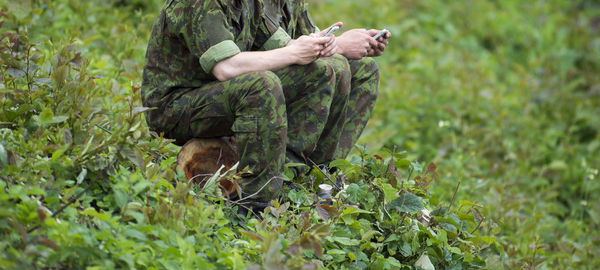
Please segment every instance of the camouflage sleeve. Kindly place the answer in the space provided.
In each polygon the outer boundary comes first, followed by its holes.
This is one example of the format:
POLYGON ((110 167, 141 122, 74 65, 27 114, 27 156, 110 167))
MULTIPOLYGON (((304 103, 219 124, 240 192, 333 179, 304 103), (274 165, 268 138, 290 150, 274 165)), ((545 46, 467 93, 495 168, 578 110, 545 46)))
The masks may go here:
POLYGON ((285 47, 287 44, 291 39, 291 38, 286 32, 283 28, 279 27, 264 44, 261 48, 261 50, 271 50, 283 47, 285 47))
POLYGON ((305 3, 304 0, 293 0, 294 4, 294 10, 296 17, 297 15, 297 20, 294 33, 294 38, 297 38, 302 35, 308 35, 314 33, 316 33, 320 31, 318 27, 316 27, 310 16, 308 9, 308 4, 305 3))
POLYGON ((193 8, 190 25, 190 31, 187 33, 182 33, 187 41, 192 54, 198 57, 203 70, 207 73, 211 73, 213 67, 219 62, 240 53, 240 49, 233 40, 234 36, 230 31, 228 20, 218 0, 196 1, 196 6, 193 8))
POLYGON ((291 39, 287 32, 281 27, 279 25, 280 18, 278 17, 279 1, 265 0, 260 16, 263 24, 261 26, 255 42, 256 46, 259 50, 272 50, 286 46, 291 39))

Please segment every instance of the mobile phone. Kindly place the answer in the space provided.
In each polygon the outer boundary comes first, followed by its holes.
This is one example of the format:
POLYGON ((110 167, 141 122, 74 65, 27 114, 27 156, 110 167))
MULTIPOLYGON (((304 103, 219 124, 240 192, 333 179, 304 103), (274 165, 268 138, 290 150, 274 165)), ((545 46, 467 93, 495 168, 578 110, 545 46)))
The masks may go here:
POLYGON ((389 30, 385 29, 383 29, 374 36, 373 37, 374 39, 378 39, 379 37, 383 36, 388 33, 389 33, 389 30))
POLYGON ((323 35, 321 36, 324 37, 325 37, 332 34, 339 29, 339 26, 335 25, 337 26, 333 26, 323 35))

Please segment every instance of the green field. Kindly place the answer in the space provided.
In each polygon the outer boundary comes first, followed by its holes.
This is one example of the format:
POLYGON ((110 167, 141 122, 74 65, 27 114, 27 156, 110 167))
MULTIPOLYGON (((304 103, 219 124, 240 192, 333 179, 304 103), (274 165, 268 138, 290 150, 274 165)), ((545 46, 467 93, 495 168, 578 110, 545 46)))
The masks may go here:
POLYGON ((178 147, 148 131, 143 116, 139 93, 146 43, 161 1, 123 0, 18 0, 0 0, 0 269, 96 269, 127 268, 150 269, 429 269, 556 269, 600 269, 600 2, 589 0, 519 1, 309 0, 312 19, 322 28, 341 20, 345 28, 388 28, 393 34, 385 54, 377 59, 382 77, 376 110, 352 156, 335 162, 350 184, 347 190, 338 194, 332 207, 313 205, 316 185, 330 178, 314 170, 310 177, 295 180, 301 191, 287 190, 264 219, 235 215, 239 205, 222 197, 214 182, 202 188, 187 184, 174 168, 178 147), (421 209, 431 210, 432 222, 423 224, 421 209))

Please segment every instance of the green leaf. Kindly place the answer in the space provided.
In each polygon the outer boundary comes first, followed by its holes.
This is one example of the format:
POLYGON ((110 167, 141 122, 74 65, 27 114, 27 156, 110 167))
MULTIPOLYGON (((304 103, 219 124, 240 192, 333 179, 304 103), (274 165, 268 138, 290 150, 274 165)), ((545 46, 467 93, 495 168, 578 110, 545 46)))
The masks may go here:
POLYGON ((347 193, 348 198, 351 202, 355 203, 359 202, 360 199, 364 193, 362 189, 357 184, 353 183, 352 182, 345 190, 346 195, 347 193))
POLYGON ((344 170, 344 169, 352 166, 350 162, 348 160, 344 159, 336 159, 338 160, 334 160, 329 163, 329 168, 331 168, 336 167, 341 169, 344 170))
POLYGON ((147 111, 153 110, 155 108, 145 107, 135 107, 133 110, 133 116, 132 116, 134 119, 140 114, 147 111))
POLYGON ((399 268, 403 266, 403 264, 401 264, 398 260, 393 257, 390 257, 386 259, 389 264, 396 268, 399 268))
POLYGON ((8 154, 6 150, 2 144, 0 144, 0 168, 3 164, 7 164, 8 162, 8 154))
POLYGON ((60 123, 65 121, 70 117, 63 115, 59 115, 61 116, 55 116, 47 123, 52 124, 60 123))
POLYGON ((363 145, 355 144, 355 150, 356 148, 359 152, 361 156, 368 155, 370 153, 369 149, 365 146, 363 145))
POLYGON ((39 118, 42 124, 46 124, 50 122, 54 117, 54 115, 52 111, 49 107, 45 107, 42 112, 39 116, 39 118))
POLYGON ((327 249, 327 254, 332 255, 345 255, 346 253, 346 251, 338 249, 329 249, 328 251, 327 249))
POLYGON ((12 68, 8 68, 6 71, 8 74, 9 75, 15 79, 18 79, 26 76, 26 74, 23 70, 19 69, 12 68))
POLYGON ((139 149, 136 148, 138 147, 128 145, 124 145, 126 146, 123 146, 121 152, 119 152, 133 163, 139 168, 143 170, 145 168, 144 164, 144 160, 142 154, 139 149))
POLYGON ((565 161, 559 160, 553 160, 548 166, 548 168, 554 170, 559 171, 567 169, 568 167, 565 161))
POLYGON ((77 183, 77 184, 81 184, 87 175, 87 170, 86 168, 82 168, 81 172, 78 175, 76 179, 77 183))
POLYGON ((399 197, 393 200, 388 206, 390 208, 395 209, 401 212, 413 213, 422 210, 424 207, 419 197, 411 193, 402 193, 399 197))
POLYGON ((415 262, 415 266, 417 269, 428 270, 435 270, 435 268, 431 262, 428 256, 429 255, 424 254, 419 257, 419 259, 415 262))
POLYGON ((348 238, 346 237, 337 237, 333 236, 335 237, 331 237, 331 240, 335 242, 339 243, 343 245, 350 246, 355 246, 360 244, 360 240, 348 238))
POLYGON ((400 254, 405 257, 408 257, 412 255, 412 251, 411 244, 408 242, 403 242, 401 246, 400 244, 399 250, 400 254))
POLYGON ((115 202, 118 207, 122 207, 126 204, 128 200, 128 194, 120 190, 114 190, 114 194, 115 202))
POLYGON ((132 187, 132 189, 134 192, 134 194, 139 194, 139 193, 152 185, 152 183, 148 181, 142 181, 140 182, 139 182, 132 187))
POLYGON ((28 16, 31 11, 32 7, 31 0, 21 0, 17 1, 8 1, 7 6, 9 13, 11 13, 15 15, 15 16, 18 20, 22 20, 27 16, 28 16))
POLYGON ((54 81, 57 86, 60 86, 64 85, 67 78, 68 72, 68 66, 66 65, 60 65, 59 67, 55 67, 54 71, 53 69, 52 77, 54 81))
POLYGON ((385 202, 388 203, 389 203, 398 197, 397 192, 399 191, 390 184, 386 183, 385 182, 382 186, 382 188, 384 192, 385 202))
POLYGON ((303 191, 302 190, 298 191, 291 189, 288 194, 288 198, 297 205, 299 206, 303 204, 308 198, 306 193, 303 191))

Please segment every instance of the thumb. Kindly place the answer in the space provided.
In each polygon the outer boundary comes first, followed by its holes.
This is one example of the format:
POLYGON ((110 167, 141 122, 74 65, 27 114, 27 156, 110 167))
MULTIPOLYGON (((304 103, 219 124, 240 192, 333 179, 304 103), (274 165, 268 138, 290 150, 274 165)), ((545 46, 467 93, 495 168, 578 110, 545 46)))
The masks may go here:
POLYGON ((334 23, 334 24, 330 26, 330 28, 334 26, 337 26, 341 28, 343 26, 343 22, 336 22, 338 23, 334 23))
POLYGON ((328 27, 320 32, 319 33, 320 36, 324 35, 328 30, 329 32, 329 29, 335 26, 337 26, 341 28, 343 26, 343 22, 337 22, 333 24, 329 27, 328 27))
POLYGON ((370 36, 372 37, 379 33, 380 30, 375 29, 371 29, 367 31, 370 36))

